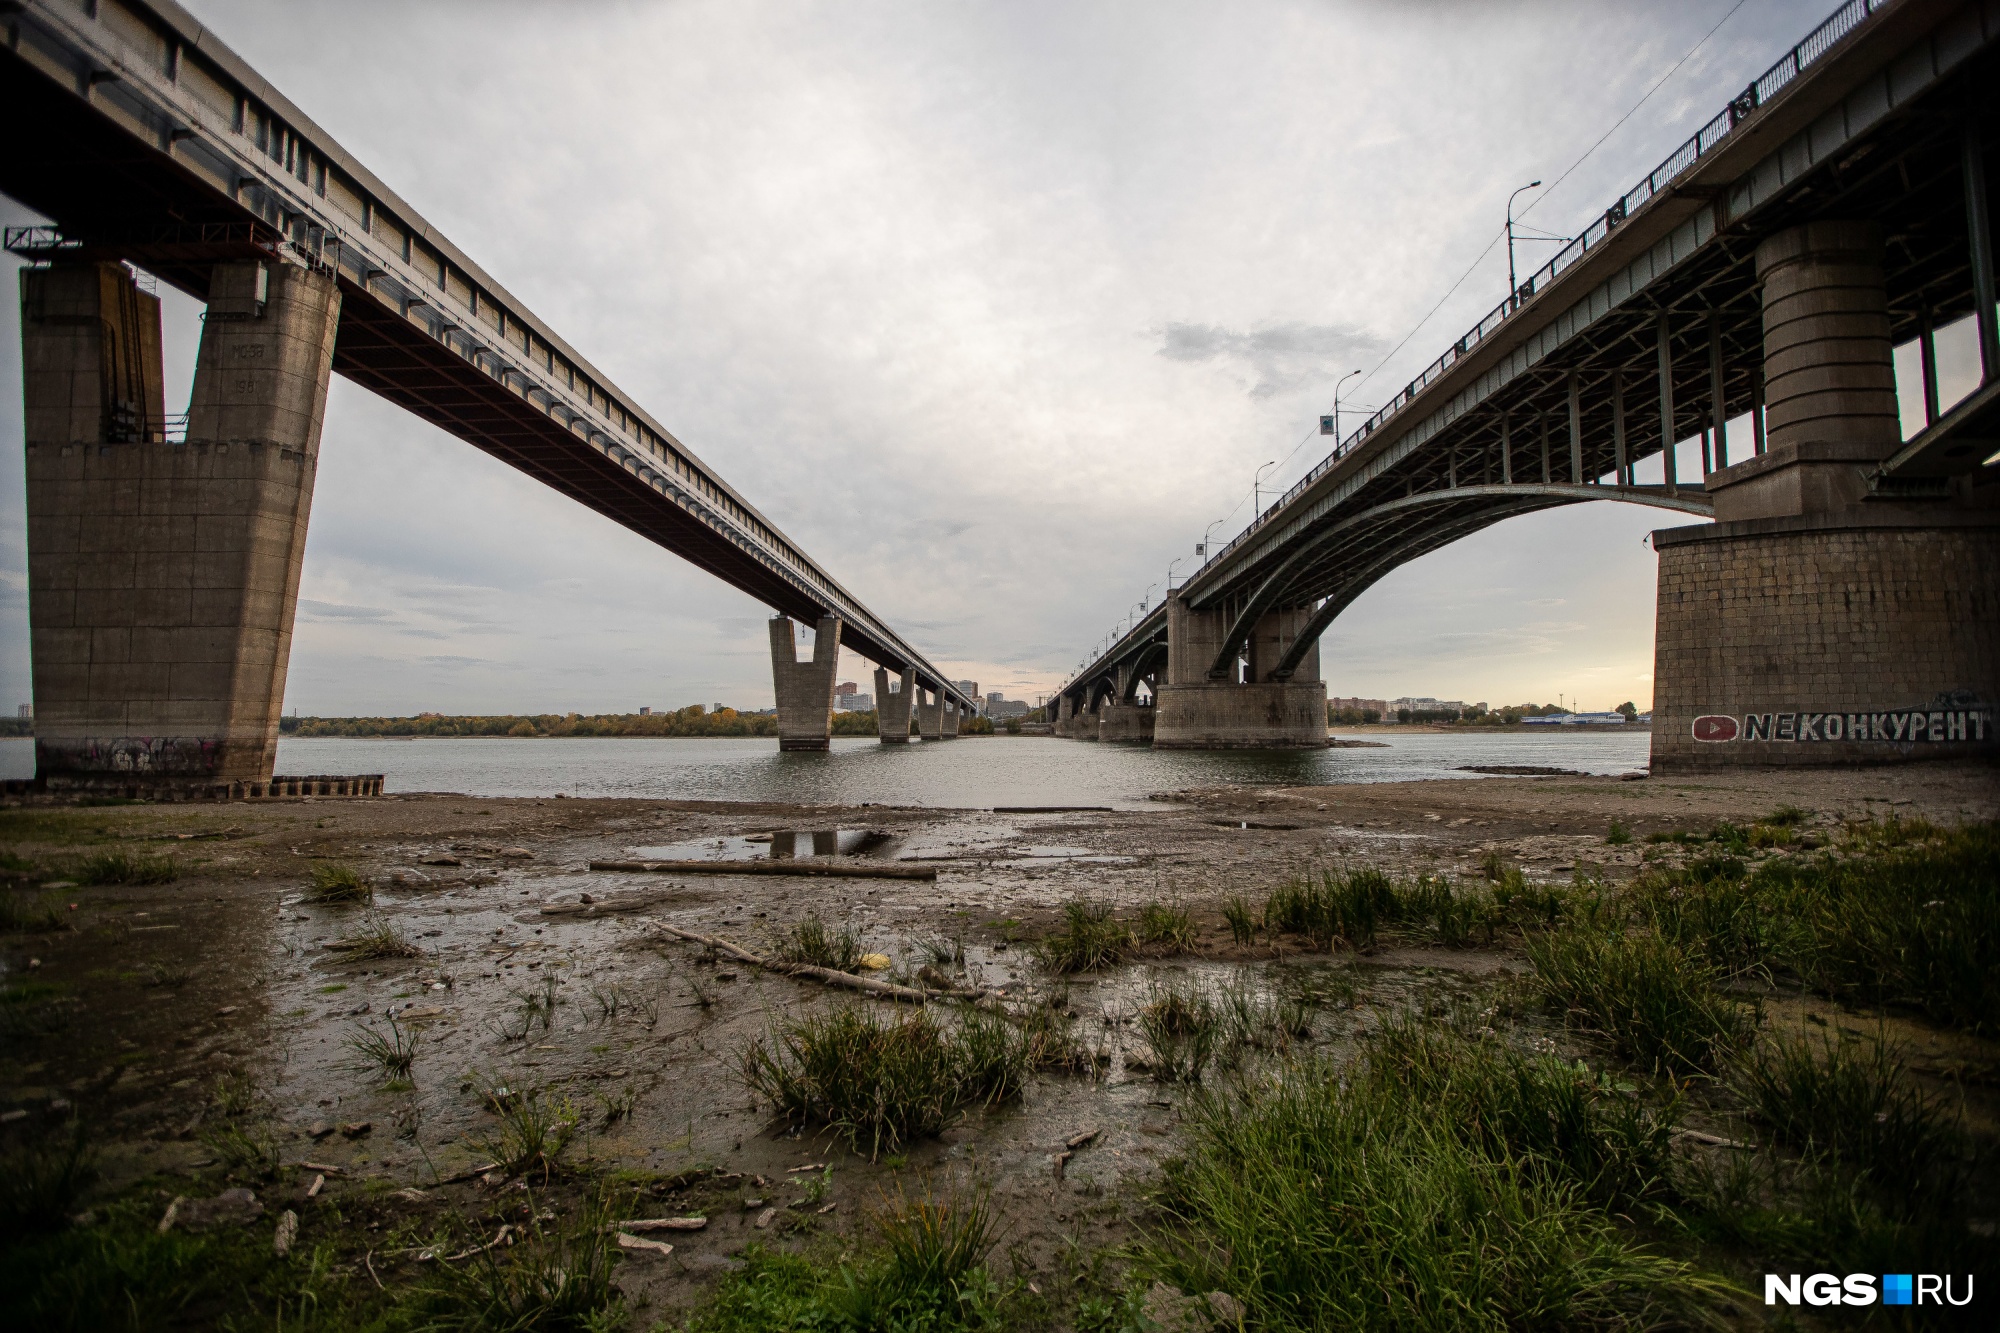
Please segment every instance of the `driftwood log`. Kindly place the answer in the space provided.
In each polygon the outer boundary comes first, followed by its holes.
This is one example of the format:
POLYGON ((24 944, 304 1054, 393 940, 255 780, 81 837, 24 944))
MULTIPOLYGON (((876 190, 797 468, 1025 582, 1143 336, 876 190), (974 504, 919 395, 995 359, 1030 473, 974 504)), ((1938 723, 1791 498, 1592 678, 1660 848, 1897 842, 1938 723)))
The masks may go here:
POLYGON ((982 988, 923 989, 910 987, 814 965, 762 957, 720 937, 710 937, 662 923, 660 928, 671 936, 708 947, 737 961, 779 974, 812 979, 831 985, 916 1003, 942 998, 977 1000, 1003 997, 1003 992, 982 988))
POLYGON ((934 868, 900 865, 835 865, 804 860, 792 861, 779 859, 750 861, 671 860, 665 861, 621 860, 596 860, 588 863, 589 871, 604 872, 787 876, 893 879, 935 881, 937 873, 934 868))

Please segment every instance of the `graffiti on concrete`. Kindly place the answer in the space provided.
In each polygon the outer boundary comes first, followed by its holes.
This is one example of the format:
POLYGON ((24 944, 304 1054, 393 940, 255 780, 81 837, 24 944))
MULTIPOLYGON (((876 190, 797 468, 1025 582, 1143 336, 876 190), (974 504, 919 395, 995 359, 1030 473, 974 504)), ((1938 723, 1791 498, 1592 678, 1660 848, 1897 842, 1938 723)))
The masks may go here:
POLYGON ((1692 724, 1693 740, 1705 743, 1752 742, 1856 742, 1910 745, 1978 743, 1995 739, 1993 710, 1963 693, 1940 696, 1926 707, 1868 711, 1828 711, 1754 712, 1740 715, 1708 714, 1695 717, 1692 724))
POLYGON ((66 773, 208 775, 217 771, 222 759, 224 743, 212 738, 188 737, 123 737, 111 739, 89 738, 72 740, 37 739, 37 768, 43 773, 66 773))

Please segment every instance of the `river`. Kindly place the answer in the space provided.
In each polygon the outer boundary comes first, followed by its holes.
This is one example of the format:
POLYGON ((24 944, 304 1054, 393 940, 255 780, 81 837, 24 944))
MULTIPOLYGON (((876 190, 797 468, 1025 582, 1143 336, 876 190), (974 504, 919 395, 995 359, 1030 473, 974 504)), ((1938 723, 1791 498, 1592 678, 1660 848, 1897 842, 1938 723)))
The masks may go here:
MULTIPOLYGON (((982 808, 1031 805, 1091 805, 1143 809, 1150 793, 1225 784, 1290 785, 1477 778, 1466 766, 1531 765, 1613 775, 1646 766, 1650 732, 1636 728, 1603 731, 1467 733, 1411 732, 1375 733, 1383 748, 1336 748, 1318 751, 1175 751, 1024 736, 965 737, 949 742, 886 747, 869 738, 836 738, 827 754, 781 754, 772 739, 555 738, 281 739, 276 763, 279 775, 384 773, 387 792, 451 792, 488 796, 583 796, 982 808)), ((0 778, 33 776, 32 740, 0 739, 0 778)))

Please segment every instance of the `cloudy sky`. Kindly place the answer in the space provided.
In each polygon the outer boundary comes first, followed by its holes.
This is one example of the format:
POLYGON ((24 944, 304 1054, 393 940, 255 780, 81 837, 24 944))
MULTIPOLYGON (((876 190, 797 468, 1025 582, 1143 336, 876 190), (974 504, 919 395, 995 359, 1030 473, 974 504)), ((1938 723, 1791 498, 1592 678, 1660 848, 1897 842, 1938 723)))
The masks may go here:
MULTIPOLYGON (((1218 541, 1244 524, 1254 473, 1282 490, 1325 453, 1314 426, 1341 374, 1364 370, 1343 401, 1372 406, 1501 298, 1505 249, 1494 245, 1508 192, 1534 177, 1554 182, 1527 221, 1563 233, 1599 211, 1832 8, 1830 0, 1683 0, 1683 4, 1447 2, 1036 3, 570 3, 185 0, 199 17, 942 667, 1019 698, 1047 689, 1219 519, 1218 541)), ((309 714, 597 710, 772 700, 763 607, 344 381, 335 381, 327 415, 286 706, 309 714)), ((1598 503, 1513 521, 1402 568, 1348 609, 1323 641, 1323 671, 1335 695, 1648 702, 1655 565, 1644 534, 1677 520, 1654 511, 1598 503)), ((29 699, 17 326, 5 320, 0 355, 0 704, 29 699)), ((200 307, 176 296, 167 307, 169 411, 185 406, 200 307)))

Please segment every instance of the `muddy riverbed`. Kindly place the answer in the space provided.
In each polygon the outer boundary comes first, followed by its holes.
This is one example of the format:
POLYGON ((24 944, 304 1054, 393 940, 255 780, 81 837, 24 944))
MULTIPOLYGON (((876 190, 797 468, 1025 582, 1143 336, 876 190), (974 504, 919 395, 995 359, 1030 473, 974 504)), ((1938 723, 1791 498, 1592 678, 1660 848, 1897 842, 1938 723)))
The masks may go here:
MULTIPOLYGON (((1135 1013, 1157 986, 1187 979, 1295 998, 1311 1013, 1309 1044, 1340 1050, 1400 1009, 1478 998, 1523 962, 1509 947, 1394 947, 1319 956, 1264 936, 1238 944, 1222 909, 1314 867, 1355 863, 1470 880, 1497 858, 1536 881, 1617 880, 1683 849, 1644 836, 1748 819, 1785 804, 1809 811, 1801 833, 1830 839, 1845 821, 1903 814, 1950 824, 2000 816, 2000 786, 1990 768, 1926 768, 1677 780, 1560 776, 1327 787, 1238 787, 1159 793, 1145 810, 1008 812, 655 801, 413 796, 215 806, 17 807, 0 813, 12 874, 41 867, 38 903, 60 919, 0 936, 0 968, 10 996, 0 1107, 15 1128, 83 1114, 95 1128, 107 1191, 144 1179, 182 1180, 191 1195, 217 1184, 213 1128, 231 1101, 255 1105, 285 1168, 260 1190, 267 1211, 297 1210, 303 1235, 328 1225, 407 1233, 411 1216, 505 1217, 523 1183, 480 1173, 496 1088, 571 1101, 589 1128, 573 1151, 668 1213, 707 1216, 705 1228, 666 1235, 674 1253, 633 1252, 617 1282, 650 1321, 686 1308, 752 1239, 792 1245, 851 1233, 894 1180, 979 1179, 993 1190, 1011 1270, 1039 1283, 1076 1282, 1083 1257, 1132 1238, 1146 1188, 1173 1151, 1182 1091, 1133 1066, 1135 1013), (666 925, 762 951, 808 914, 853 933, 884 965, 865 974, 913 985, 926 964, 1020 1004, 1061 1003, 1096 1072, 1038 1077, 1018 1099, 967 1115, 944 1135, 867 1159, 827 1135, 785 1127, 744 1085, 743 1052, 776 1022, 869 997, 765 971, 669 935, 666 925), (1187 908, 1196 936, 1104 972, 1056 980, 1035 965, 1028 946, 1079 897, 1131 913, 1153 901, 1187 908), (607 861, 829 866, 934 873, 934 879, 591 869, 607 861), (47 874, 104 854, 173 861, 172 882, 83 885, 47 874), (392 1031, 417 1039, 408 1078, 387 1085, 357 1062, 357 1036, 392 1031), (347 866, 373 886, 373 906, 312 901, 315 868, 347 866), (347 944, 382 928, 414 947, 412 955, 360 959, 347 944)), ((1993 1067, 1987 1044, 1927 1031, 1915 1038, 1929 1059, 1993 1067)), ((413 1247, 368 1252, 369 1272, 386 1276, 426 1261, 413 1247)))

